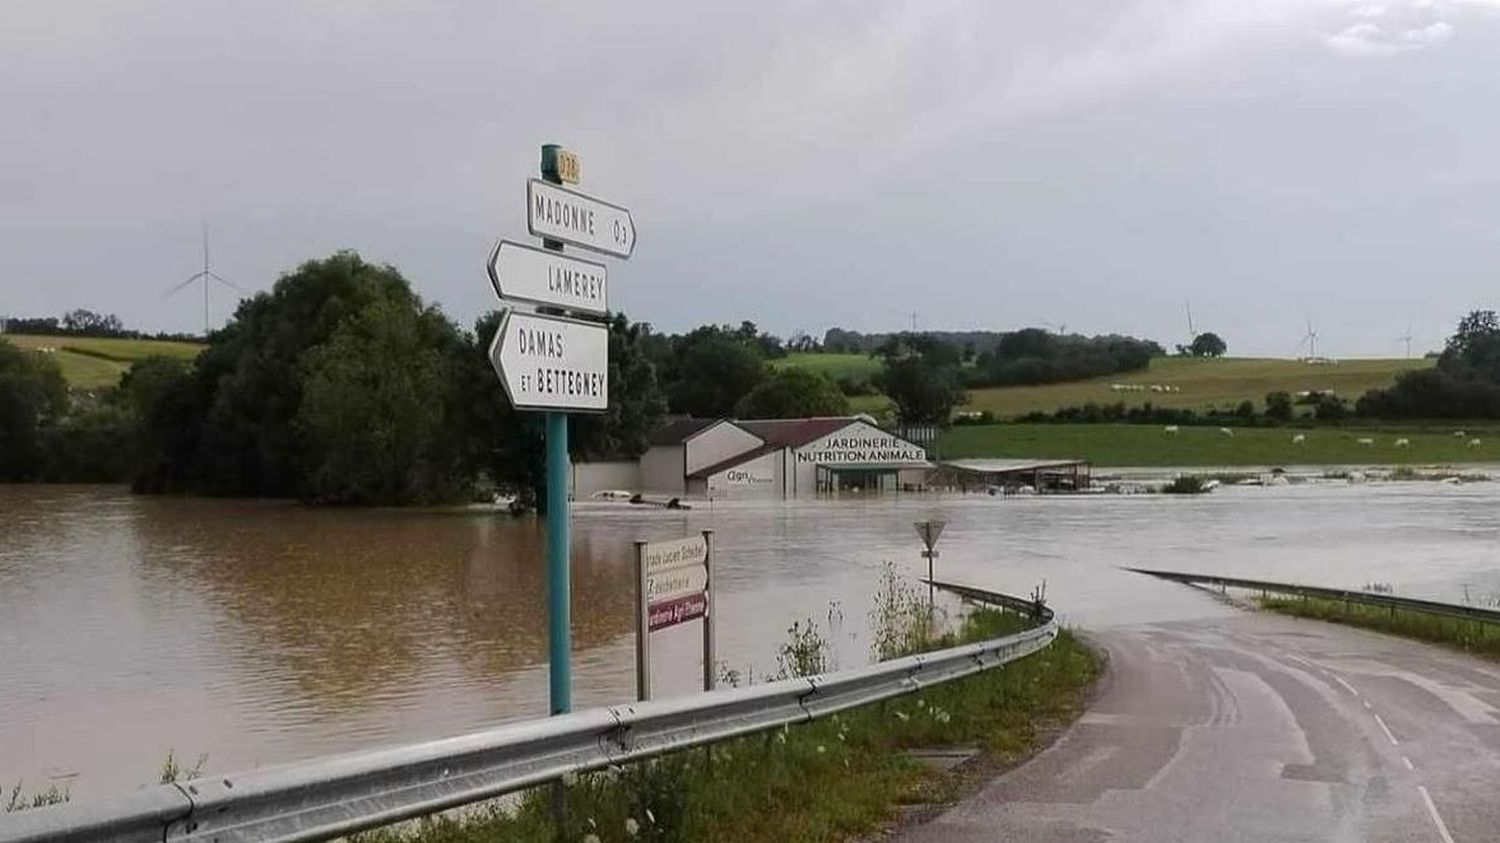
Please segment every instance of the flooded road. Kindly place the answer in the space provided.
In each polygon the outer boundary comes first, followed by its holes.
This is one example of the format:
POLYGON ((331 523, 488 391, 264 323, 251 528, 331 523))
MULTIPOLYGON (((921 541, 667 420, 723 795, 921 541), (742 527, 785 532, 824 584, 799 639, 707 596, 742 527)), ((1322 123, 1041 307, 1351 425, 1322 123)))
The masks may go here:
MULTIPOLYGON (((82 798, 150 783, 169 749, 188 761, 206 753, 208 770, 237 770, 358 748, 441 736, 546 713, 542 529, 533 519, 451 512, 323 510, 276 502, 135 497, 118 488, 0 486, 0 782, 25 779, 29 791, 55 781, 82 798)), ((575 512, 575 706, 615 702, 633 694, 631 541, 716 530, 721 659, 741 671, 770 672, 787 625, 811 615, 832 631, 842 666, 867 659, 866 615, 885 560, 911 575, 920 571, 913 520, 944 518, 939 576, 1024 595, 1045 579, 1048 597, 1069 623, 1097 628, 1139 622, 1213 618, 1228 610, 1190 589, 1117 571, 1122 564, 1344 586, 1390 582, 1399 593, 1454 601, 1500 594, 1500 484, 1385 483, 1224 489, 1196 499, 1165 496, 1016 498, 918 496, 705 506, 685 513, 582 503, 575 512)), ((690 692, 698 675, 696 623, 655 635, 657 696, 690 692)))

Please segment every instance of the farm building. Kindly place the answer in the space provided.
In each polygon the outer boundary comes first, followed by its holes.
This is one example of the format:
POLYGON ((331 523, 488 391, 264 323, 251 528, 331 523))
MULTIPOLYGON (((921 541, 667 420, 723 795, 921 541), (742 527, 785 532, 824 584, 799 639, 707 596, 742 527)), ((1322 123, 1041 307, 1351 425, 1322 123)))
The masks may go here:
MULTIPOLYGON (((775 420, 679 419, 662 426, 651 438, 647 452, 639 459, 636 488, 649 495, 705 497, 787 498, 836 491, 884 492, 923 486, 932 466, 923 448, 874 425, 866 416, 775 420)), ((589 483, 575 470, 574 496, 590 493, 589 483)), ((617 466, 610 479, 617 483, 625 479, 625 464, 611 464, 617 466)))
POLYGON ((1011 490, 1026 487, 1039 492, 1056 491, 1077 491, 1089 487, 1091 479, 1090 463, 1081 460, 989 459, 962 459, 943 462, 933 478, 933 485, 966 491, 1011 490))

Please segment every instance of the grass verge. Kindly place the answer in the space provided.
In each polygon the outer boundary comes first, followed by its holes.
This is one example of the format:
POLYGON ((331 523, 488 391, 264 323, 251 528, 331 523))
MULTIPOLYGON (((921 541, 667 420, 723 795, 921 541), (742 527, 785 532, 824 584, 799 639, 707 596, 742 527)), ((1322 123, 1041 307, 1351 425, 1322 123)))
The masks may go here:
MULTIPOLYGON (((360 843, 477 843, 481 841, 687 841, 790 841, 839 840, 871 831, 898 818, 903 807, 947 802, 966 785, 962 769, 945 773, 908 755, 912 748, 976 747, 985 772, 995 772, 1026 757, 1079 712, 1101 668, 1100 659, 1073 634, 1065 630, 1049 648, 1011 665, 811 723, 725 742, 707 751, 687 751, 617 770, 580 776, 565 783, 568 818, 560 834, 554 823, 549 788, 525 792, 516 806, 424 820, 402 830, 383 830, 359 836, 360 843)), ((960 630, 928 643, 941 646, 996 637, 1028 626, 1026 619, 988 609, 975 609, 963 620, 960 630)), ((882 649, 904 649, 910 634, 885 635, 882 649)), ((791 648, 806 650, 806 628, 800 626, 791 648)))
POLYGON ((1481 622, 1450 618, 1418 611, 1345 603, 1341 601, 1292 597, 1268 597, 1260 600, 1261 607, 1283 614, 1364 628, 1446 646, 1490 659, 1500 659, 1500 627, 1481 622))

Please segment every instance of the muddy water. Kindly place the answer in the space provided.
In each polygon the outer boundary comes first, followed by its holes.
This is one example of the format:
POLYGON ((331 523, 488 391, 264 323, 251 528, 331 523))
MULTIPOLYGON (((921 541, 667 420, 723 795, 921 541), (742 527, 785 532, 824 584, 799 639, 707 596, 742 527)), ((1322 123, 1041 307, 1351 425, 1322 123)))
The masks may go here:
MULTIPOLYGON (((207 753, 207 770, 238 770, 334 752, 446 735, 546 712, 543 533, 532 519, 457 512, 317 510, 284 503, 136 497, 112 487, 0 487, 0 781, 59 782, 81 799, 150 782, 169 749, 188 759, 207 753)), ((1223 607, 1185 589, 1119 572, 1116 565, 1136 564, 1348 586, 1387 581, 1404 593, 1452 600, 1500 593, 1500 484, 1385 483, 1220 490, 1206 497, 989 498, 916 496, 765 504, 718 504, 685 512, 645 511, 625 505, 580 505, 575 513, 575 706, 623 700, 633 693, 631 541, 714 528, 719 551, 720 657, 741 671, 774 671, 774 650, 791 621, 812 616, 830 630, 842 665, 861 663, 868 650, 866 615, 885 559, 909 575, 919 571, 912 520, 933 515, 950 521, 940 543, 939 575, 1024 594, 1045 579, 1048 597, 1071 622, 1093 627, 1222 613, 1223 607)), ((655 635, 657 696, 691 692, 698 675, 696 622, 655 635)))

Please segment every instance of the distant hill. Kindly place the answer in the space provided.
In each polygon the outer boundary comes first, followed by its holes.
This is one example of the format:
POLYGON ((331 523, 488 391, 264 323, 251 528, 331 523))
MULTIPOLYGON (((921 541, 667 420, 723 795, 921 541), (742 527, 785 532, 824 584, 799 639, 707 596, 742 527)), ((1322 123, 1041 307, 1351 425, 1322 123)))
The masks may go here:
POLYGON ((972 390, 965 411, 990 411, 998 418, 1008 418, 1035 411, 1052 411, 1061 407, 1122 402, 1131 407, 1147 403, 1162 407, 1202 409, 1215 406, 1229 409, 1247 399, 1261 409, 1266 393, 1333 390, 1338 396, 1353 401, 1369 389, 1390 386, 1401 372, 1433 366, 1431 359, 1349 359, 1330 364, 1311 364, 1298 360, 1262 358, 1205 358, 1158 357, 1143 371, 1074 382, 1028 387, 1007 387, 972 390), (1138 391, 1112 390, 1111 384, 1143 388, 1138 391), (1168 392, 1151 392, 1151 385, 1173 388, 1168 392))
POLYGON ((57 360, 70 387, 88 389, 115 386, 124 372, 137 361, 152 356, 170 356, 188 360, 195 357, 206 347, 201 343, 142 339, 116 339, 58 335, 0 334, 0 338, 24 349, 45 351, 57 360))

